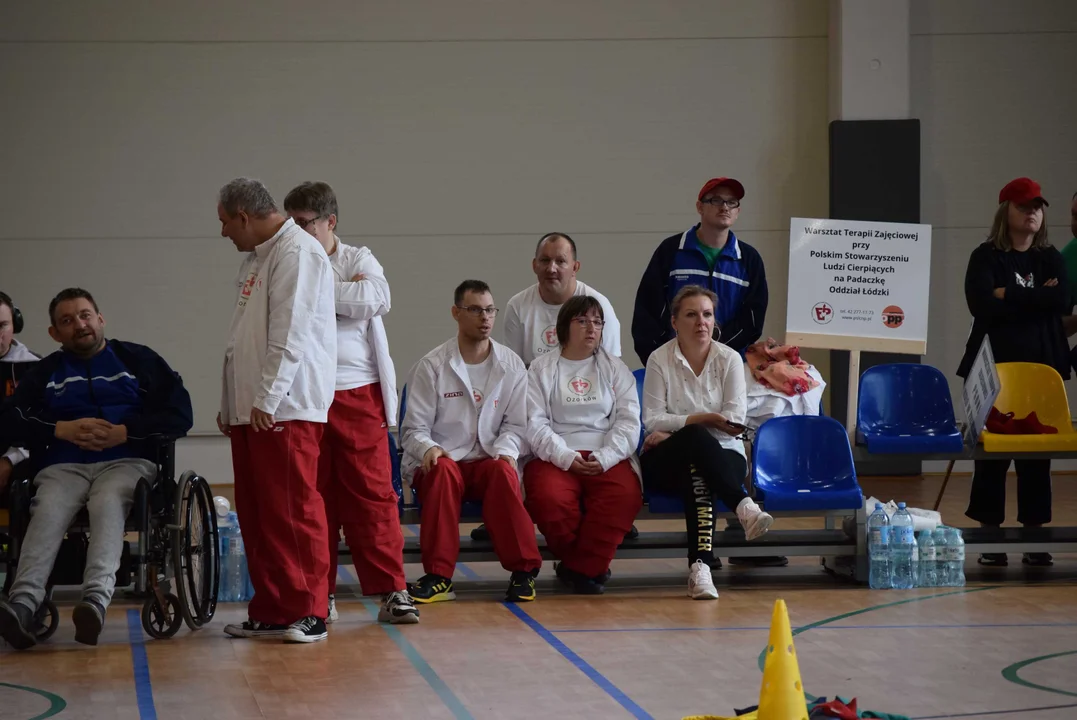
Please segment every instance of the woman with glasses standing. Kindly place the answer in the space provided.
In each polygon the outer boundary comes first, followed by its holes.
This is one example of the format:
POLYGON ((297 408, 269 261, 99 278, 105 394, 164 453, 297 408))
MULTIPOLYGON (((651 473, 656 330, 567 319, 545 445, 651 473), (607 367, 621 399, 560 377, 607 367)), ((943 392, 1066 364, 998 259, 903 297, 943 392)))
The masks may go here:
POLYGON ((601 594, 609 575, 610 562, 642 505, 639 465, 634 453, 640 437, 640 411, 634 376, 624 363, 602 347, 604 315, 601 301, 593 296, 581 295, 564 302, 557 316, 556 333, 560 350, 538 356, 529 367, 527 439, 534 457, 525 467, 523 475, 527 508, 559 562, 555 567, 557 576, 579 594, 601 594))
MULTIPOLYGON (((989 339, 995 362, 1029 362, 1052 366, 1065 380, 1070 377, 1069 349, 1061 318, 1072 309, 1064 259, 1057 249, 1048 244, 1044 207, 1048 205, 1042 196, 1040 185, 1029 178, 1017 178, 1000 190, 999 201, 988 239, 971 252, 965 279, 965 295, 974 322, 957 374, 966 380, 985 337, 989 339)), ((976 460, 967 516, 985 527, 1001 527, 1005 518, 1006 478, 1011 458, 976 460)), ((1051 521, 1051 487, 1050 460, 1016 460, 1018 513, 1017 521, 1027 527, 1038 527, 1051 521)), ((979 561, 981 565, 1004 566, 1009 563, 1005 553, 982 554, 979 561)), ((1040 566, 1053 564, 1049 553, 1025 553, 1023 563, 1040 566)))
POLYGON ((742 439, 747 403, 743 364, 738 353, 713 339, 716 294, 704 288, 690 285, 683 288, 672 300, 672 323, 676 336, 651 354, 647 362, 643 398, 643 421, 647 434, 641 456, 644 485, 649 491, 683 498, 688 537, 689 596, 698 600, 718 598, 710 569, 716 561, 712 543, 715 520, 714 506, 716 498, 735 512, 749 542, 765 534, 774 520, 749 497, 742 486, 748 470, 745 449, 742 439))

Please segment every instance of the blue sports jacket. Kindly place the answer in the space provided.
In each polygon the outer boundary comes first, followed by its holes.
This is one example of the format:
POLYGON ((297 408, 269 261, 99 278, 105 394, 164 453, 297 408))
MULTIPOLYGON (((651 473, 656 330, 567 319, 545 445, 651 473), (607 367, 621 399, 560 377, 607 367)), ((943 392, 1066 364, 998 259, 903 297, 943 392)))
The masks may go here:
POLYGON ((678 291, 688 285, 699 285, 716 293, 719 305, 715 308, 716 324, 720 331, 719 340, 743 355, 746 348, 761 337, 768 301, 768 291, 764 265, 758 252, 730 232, 728 240, 711 270, 697 240, 698 224, 689 230, 665 239, 655 251, 638 287, 632 323, 632 334, 636 352, 644 366, 653 351, 674 337, 670 316, 671 301, 678 291))
POLYGON ((162 436, 177 437, 185 435, 193 425, 193 412, 190 397, 180 378, 159 355, 145 346, 109 339, 104 349, 92 358, 84 359, 62 350, 47 356, 24 375, 0 414, 0 442, 27 447, 37 469, 59 463, 93 463, 134 457, 156 460, 158 443, 162 436), (54 436, 56 422, 98 417, 127 427, 127 443, 103 451, 84 450, 54 436))

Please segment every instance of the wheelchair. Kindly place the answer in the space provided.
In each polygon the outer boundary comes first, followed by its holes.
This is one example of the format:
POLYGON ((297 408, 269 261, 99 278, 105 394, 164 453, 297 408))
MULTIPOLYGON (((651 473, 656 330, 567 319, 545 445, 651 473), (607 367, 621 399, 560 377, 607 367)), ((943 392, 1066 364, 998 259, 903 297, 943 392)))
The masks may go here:
MULTIPOLYGON (((175 476, 175 438, 162 439, 157 448, 156 477, 139 479, 131 511, 125 524, 125 534, 138 533, 134 551, 126 536, 116 582, 116 589, 134 586, 127 596, 143 599, 141 621, 146 634, 155 639, 172 638, 184 623, 194 632, 209 623, 215 614, 220 576, 219 540, 214 503, 208 482, 193 471, 186 471, 177 480, 175 476)), ((46 597, 35 615, 37 640, 42 641, 52 636, 59 624, 59 612, 52 598, 54 586, 82 586, 90 531, 88 513, 83 507, 67 531, 46 587, 46 597)), ((7 569, 3 590, 4 597, 15 579, 21 547, 30 521, 30 508, 34 489, 32 476, 14 480, 10 488, 7 569)))

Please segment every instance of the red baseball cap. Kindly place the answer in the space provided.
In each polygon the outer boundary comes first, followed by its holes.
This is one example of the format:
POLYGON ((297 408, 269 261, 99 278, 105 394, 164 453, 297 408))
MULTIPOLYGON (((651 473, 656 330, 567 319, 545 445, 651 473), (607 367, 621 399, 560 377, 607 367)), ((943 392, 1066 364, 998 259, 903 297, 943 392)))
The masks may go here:
POLYGON ((707 195, 712 193, 716 189, 723 186, 732 190, 737 200, 743 199, 745 193, 743 185, 735 179, 726 177, 721 177, 708 180, 703 186, 698 195, 698 200, 702 201, 707 195))
POLYGON ((1019 204, 1024 204, 1034 200, 1039 200, 1046 206, 1050 205, 1042 196, 1041 186, 1036 182, 1026 177, 1021 177, 1011 181, 1004 186, 999 194, 999 204, 1008 201, 1019 204))

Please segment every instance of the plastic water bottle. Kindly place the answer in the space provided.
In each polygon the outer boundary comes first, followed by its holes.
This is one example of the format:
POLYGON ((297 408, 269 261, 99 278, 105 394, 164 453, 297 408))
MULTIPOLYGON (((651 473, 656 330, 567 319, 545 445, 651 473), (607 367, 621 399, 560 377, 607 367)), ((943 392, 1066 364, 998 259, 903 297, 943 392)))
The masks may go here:
POLYGON ((933 530, 925 530, 920 533, 918 544, 917 587, 935 587, 939 585, 937 550, 933 530))
POLYGON ((949 540, 947 534, 948 527, 940 525, 932 531, 932 540, 936 549, 936 570, 937 574, 936 587, 946 587, 950 586, 950 582, 948 574, 947 557, 949 540))
POLYGON ((901 502, 891 520, 891 539, 890 546, 891 568, 891 586, 895 589, 909 589, 914 587, 915 573, 914 557, 916 544, 913 527, 913 519, 906 509, 905 503, 901 502))
POLYGON ((869 586, 873 589, 887 589, 891 587, 890 557, 890 520, 881 503, 876 503, 875 509, 868 519, 868 545, 870 569, 869 574, 869 586))
POLYGON ((946 570, 947 585, 953 587, 963 587, 965 583, 964 565, 965 561, 965 544, 960 530, 949 526, 944 533, 947 539, 947 549, 945 562, 946 570))

